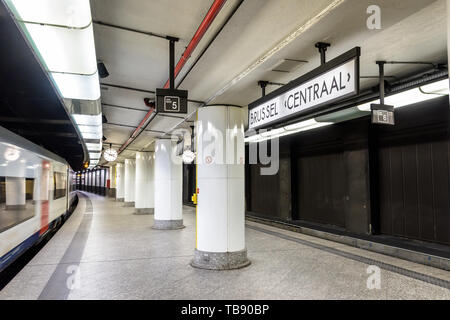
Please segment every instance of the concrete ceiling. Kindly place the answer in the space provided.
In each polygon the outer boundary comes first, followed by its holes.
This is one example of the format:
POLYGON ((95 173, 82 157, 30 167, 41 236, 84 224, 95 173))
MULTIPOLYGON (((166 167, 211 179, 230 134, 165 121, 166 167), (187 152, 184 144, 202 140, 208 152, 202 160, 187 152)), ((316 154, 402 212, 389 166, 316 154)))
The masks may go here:
MULTIPOLYGON (((237 104, 244 106, 260 97, 261 90, 257 85, 258 79, 286 83, 319 66, 319 56, 313 44, 318 41, 326 41, 332 44, 326 53, 329 60, 355 46, 362 47, 361 75, 372 76, 377 74, 376 60, 426 61, 437 62, 446 61, 446 11, 445 0, 281 0, 273 1, 245 0, 186 78, 179 88, 189 90, 189 99, 219 103, 237 104), (382 30, 369 30, 366 25, 368 5, 380 5, 382 17, 382 30), (285 58, 309 61, 290 73, 271 72, 276 63, 285 58), (270 56, 265 55, 296 29, 302 30, 294 40, 270 56), (238 81, 232 81, 262 58, 266 59, 238 81), (324 10, 334 4, 338 5, 328 12, 324 10)), ((94 24, 97 57, 107 65, 110 76, 100 82, 152 91, 164 85, 168 78, 168 40, 94 24)), ((176 47, 176 62, 181 55, 213 1, 209 0, 192 0, 188 1, 172 0, 91 0, 93 19, 122 26, 181 38, 176 47)), ((117 148, 125 142, 144 116, 148 108, 142 100, 146 97, 153 98, 152 93, 102 86, 103 112, 109 121, 104 127, 104 134, 107 138, 106 143, 115 143, 117 148)), ((121 155, 119 161, 126 157, 133 157, 136 150, 152 150, 154 138, 182 123, 182 119, 157 116, 140 136, 121 155)), ((181 79, 239 1, 228 0, 177 79, 181 79)), ((387 66, 387 74, 399 77, 424 68, 416 65, 387 66)), ((363 79, 361 83, 362 88, 374 85, 378 81, 363 79)), ((198 107, 199 103, 189 103, 189 115, 198 107)), ((268 92, 278 87, 269 85, 268 92)))

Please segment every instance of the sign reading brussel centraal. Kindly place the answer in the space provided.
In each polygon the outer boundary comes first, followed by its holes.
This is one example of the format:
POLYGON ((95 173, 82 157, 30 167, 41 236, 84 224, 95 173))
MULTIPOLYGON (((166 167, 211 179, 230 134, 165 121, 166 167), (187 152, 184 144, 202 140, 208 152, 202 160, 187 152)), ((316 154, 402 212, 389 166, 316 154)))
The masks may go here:
POLYGON ((272 92, 268 95, 254 102, 249 105, 249 129, 257 129, 265 127, 313 112, 323 108, 324 110, 331 104, 359 93, 359 64, 360 48, 357 47, 282 87, 272 92))

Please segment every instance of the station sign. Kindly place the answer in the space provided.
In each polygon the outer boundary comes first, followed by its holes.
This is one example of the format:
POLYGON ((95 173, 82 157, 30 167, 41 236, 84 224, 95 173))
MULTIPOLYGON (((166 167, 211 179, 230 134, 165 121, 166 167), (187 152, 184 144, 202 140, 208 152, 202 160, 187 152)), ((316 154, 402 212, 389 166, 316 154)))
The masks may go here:
POLYGON ((394 107, 389 105, 375 104, 371 104, 372 118, 372 123, 376 124, 395 125, 394 111, 394 107))
POLYGON ((355 95, 359 94, 359 66, 360 48, 357 47, 326 63, 282 87, 259 99, 249 105, 249 129, 257 129, 273 125, 287 120, 319 111, 332 107, 332 104, 355 95))
POLYGON ((166 89, 156 89, 156 109, 158 113, 170 113, 187 114, 187 103, 188 91, 184 90, 166 89))

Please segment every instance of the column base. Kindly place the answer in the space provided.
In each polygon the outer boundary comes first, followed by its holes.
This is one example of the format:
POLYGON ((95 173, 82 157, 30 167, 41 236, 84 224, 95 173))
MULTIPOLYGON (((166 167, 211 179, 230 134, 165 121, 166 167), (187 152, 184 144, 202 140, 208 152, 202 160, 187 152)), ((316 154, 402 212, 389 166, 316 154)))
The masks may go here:
POLYGON ((117 197, 116 196, 116 189, 114 188, 110 188, 108 191, 108 197, 113 198, 117 197))
POLYGON ((5 208, 5 210, 9 210, 13 211, 24 210, 26 209, 26 205, 6 205, 5 208))
POLYGON ((194 253, 194 257, 190 264, 192 267, 211 270, 229 270, 243 268, 251 264, 247 257, 247 250, 245 249, 241 251, 233 252, 210 252, 200 251, 195 249, 194 253))
POLYGON ((154 214, 154 208, 136 208, 136 211, 133 213, 136 215, 145 215, 154 214))
POLYGON ((134 207, 135 203, 134 201, 124 201, 124 207, 134 207))
POLYGON ((154 223, 155 224, 151 227, 154 229, 165 230, 172 230, 185 228, 184 224, 183 226, 183 221, 182 219, 178 220, 156 220, 155 218, 154 223))
POLYGON ((116 198, 116 201, 119 202, 124 202, 124 198, 116 198))

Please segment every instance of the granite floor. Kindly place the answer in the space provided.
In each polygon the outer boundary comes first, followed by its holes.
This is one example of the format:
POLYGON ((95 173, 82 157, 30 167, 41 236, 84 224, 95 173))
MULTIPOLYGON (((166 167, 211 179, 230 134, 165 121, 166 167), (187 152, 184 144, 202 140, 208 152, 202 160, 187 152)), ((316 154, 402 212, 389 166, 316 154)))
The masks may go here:
POLYGON ((276 233, 352 254, 366 257, 450 282, 450 272, 425 266, 325 240, 247 221, 246 242, 251 265, 243 269, 230 271, 212 271, 196 269, 189 265, 195 245, 195 210, 184 206, 184 229, 167 231, 152 229, 153 215, 133 215, 133 209, 111 199, 91 194, 84 193, 75 212, 56 234, 32 260, 0 293, 0 299, 450 299, 449 289, 381 268, 379 282, 376 273, 368 273, 368 264, 278 236, 276 233), (91 200, 92 208, 85 197, 91 200), (268 234, 260 229, 273 232, 268 234))

